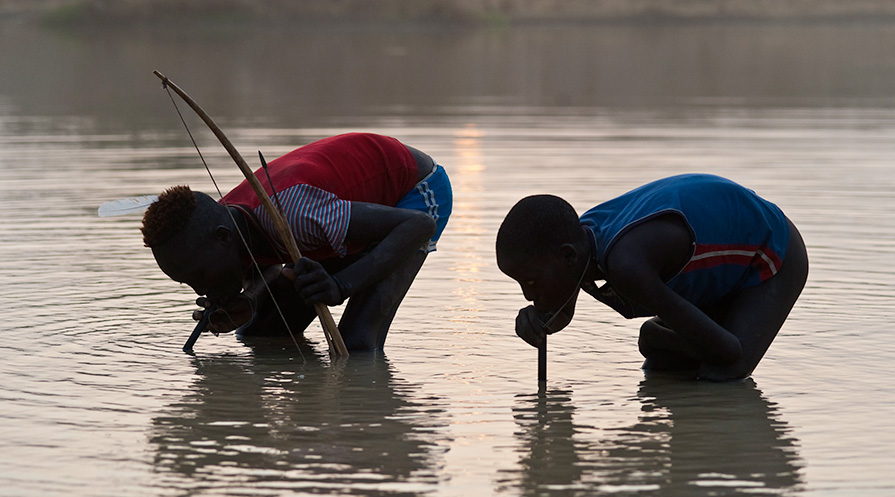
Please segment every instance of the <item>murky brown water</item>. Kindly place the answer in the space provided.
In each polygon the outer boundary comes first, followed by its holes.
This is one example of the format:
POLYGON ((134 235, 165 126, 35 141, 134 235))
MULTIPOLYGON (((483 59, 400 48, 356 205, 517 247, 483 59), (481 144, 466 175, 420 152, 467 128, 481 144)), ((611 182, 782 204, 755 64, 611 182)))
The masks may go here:
MULTIPOLYGON (((895 117, 895 25, 648 26, 455 30, 439 28, 161 31, 53 33, 6 25, 0 29, 0 304, 4 312, 0 367, 0 494, 38 496, 359 494, 364 495, 712 495, 887 496, 895 493, 891 453, 895 424, 892 362, 895 117), (167 73, 215 116, 248 159, 260 148, 270 158, 316 138, 352 129, 390 134, 431 154, 449 170, 455 188, 455 212, 436 253, 428 260, 392 327, 385 353, 330 365, 318 327, 308 331, 304 362, 292 348, 244 345, 230 336, 201 338, 195 359, 179 351, 191 328, 192 294, 160 273, 138 234, 139 217, 97 218, 96 207, 105 200, 152 193, 179 182, 210 192, 212 187, 152 69, 167 73), (694 170, 731 177, 778 203, 800 227, 809 247, 813 270, 801 301, 751 380, 730 385, 645 380, 636 348, 637 325, 582 297, 574 324, 551 340, 548 389, 537 391, 535 353, 514 336, 513 320, 524 299, 493 262, 494 232, 507 209, 523 195, 545 191, 563 195, 581 211, 651 179, 694 170)), ((198 121, 189 122, 224 189, 235 184, 240 174, 198 121)))

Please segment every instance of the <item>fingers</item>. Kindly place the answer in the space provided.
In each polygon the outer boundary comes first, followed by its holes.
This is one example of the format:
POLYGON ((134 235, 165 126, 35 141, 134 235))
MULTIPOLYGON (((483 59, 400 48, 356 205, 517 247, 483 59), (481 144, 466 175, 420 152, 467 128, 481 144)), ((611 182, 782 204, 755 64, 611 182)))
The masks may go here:
POLYGON ((192 318, 197 321, 201 321, 206 314, 210 313, 207 329, 215 333, 232 331, 250 320, 254 312, 254 304, 252 299, 244 294, 241 294, 235 298, 228 299, 225 304, 213 303, 204 297, 200 297, 196 300, 196 304, 203 308, 192 311, 192 318))
POLYGON ((293 279, 297 291, 301 294, 303 290, 314 288, 316 290, 319 285, 324 283, 330 278, 328 274, 321 265, 306 258, 302 258, 296 266, 296 275, 293 279))
POLYGON ((320 273, 326 274, 326 272, 320 264, 305 257, 302 257, 297 264, 288 264, 282 268, 281 275, 290 281, 298 283, 300 278, 306 284, 317 280, 321 277, 320 273))
POLYGON ((196 299, 195 304, 203 309, 194 310, 192 313, 192 320, 199 321, 203 318, 205 310, 210 306, 210 303, 206 297, 202 296, 196 299))
POLYGON ((242 305, 238 305, 228 308, 216 308, 210 316, 208 328, 212 331, 217 333, 222 332, 228 332, 240 327, 251 319, 253 311, 250 307, 242 305))
POLYGON ((297 279, 298 273, 290 266, 285 266, 281 272, 282 276, 293 282, 297 279))
POLYGON ((339 298, 340 292, 337 285, 328 274, 324 274, 324 276, 319 279, 303 278, 307 275, 303 275, 296 281, 295 288, 299 295, 305 303, 310 304, 323 303, 329 305, 336 305, 341 303, 339 298))
POLYGON ((320 264, 307 258, 303 258, 298 261, 295 269, 298 273, 294 279, 294 288, 304 302, 311 305, 319 303, 323 303, 329 305, 337 305, 341 303, 340 297, 341 293, 338 285, 320 264))
POLYGON ((303 257, 297 262, 292 270, 296 273, 296 278, 293 280, 297 282, 301 281, 303 285, 309 284, 330 277, 321 264, 305 257, 303 257))
POLYGON ((540 320, 539 313, 535 310, 533 306, 529 306, 520 310, 516 319, 516 331, 517 335, 530 345, 537 348, 543 342, 546 332, 540 320))

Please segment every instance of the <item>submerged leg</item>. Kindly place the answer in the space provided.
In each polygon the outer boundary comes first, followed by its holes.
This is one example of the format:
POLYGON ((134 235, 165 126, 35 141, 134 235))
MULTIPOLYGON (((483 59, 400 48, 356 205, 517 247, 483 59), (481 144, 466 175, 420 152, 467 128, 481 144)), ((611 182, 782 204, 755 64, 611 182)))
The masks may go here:
POLYGON ((262 337, 282 335, 288 335, 290 330, 297 337, 302 334, 309 324, 315 320, 317 316, 314 307, 304 304, 292 287, 292 282, 281 276, 269 282, 270 293, 273 294, 279 308, 272 302, 266 288, 262 290, 258 299, 258 307, 255 311, 251 321, 237 330, 237 335, 245 337, 262 337), (285 318, 288 326, 284 323, 283 318, 285 318))
POLYGON ((749 376, 762 358, 784 323, 804 287, 808 273, 808 258, 804 243, 797 229, 790 222, 790 240, 786 256, 777 274, 757 286, 745 289, 733 299, 726 314, 718 323, 739 338, 743 351, 741 359, 733 364, 722 366, 702 365, 700 369, 700 378, 722 380, 742 378, 749 376))
POLYGON ((348 350, 377 350, 383 348, 388 330, 397 310, 426 258, 427 254, 421 251, 414 254, 408 262, 395 271, 373 285, 350 297, 340 321, 339 327, 348 350))

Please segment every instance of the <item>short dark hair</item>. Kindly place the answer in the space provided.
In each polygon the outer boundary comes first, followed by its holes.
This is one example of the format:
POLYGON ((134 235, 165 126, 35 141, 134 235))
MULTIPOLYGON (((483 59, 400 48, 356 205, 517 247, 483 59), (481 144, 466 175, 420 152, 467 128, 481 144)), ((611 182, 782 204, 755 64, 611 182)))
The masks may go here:
POLYGON ((169 188, 159 195, 158 200, 150 205, 143 217, 143 225, 141 229, 145 246, 152 248, 163 245, 185 228, 196 207, 197 203, 194 193, 188 185, 178 185, 169 188))
POLYGON ((517 202, 507 214, 498 231, 496 243, 497 256, 519 256, 528 257, 540 255, 564 243, 574 243, 583 235, 578 216, 574 208, 562 198, 553 195, 541 194, 526 197, 517 202))

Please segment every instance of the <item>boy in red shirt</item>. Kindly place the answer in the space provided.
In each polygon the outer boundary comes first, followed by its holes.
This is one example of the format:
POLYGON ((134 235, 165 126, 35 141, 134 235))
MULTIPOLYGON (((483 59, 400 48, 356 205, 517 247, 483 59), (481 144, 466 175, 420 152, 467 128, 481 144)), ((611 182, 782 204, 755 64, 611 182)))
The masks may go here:
POLYGON ((294 269, 280 265, 291 261, 263 207, 245 180, 218 202, 183 185, 166 190, 144 215, 143 236, 163 272, 174 280, 191 286, 200 297, 199 304, 217 306, 209 327, 214 331, 229 331, 238 327, 243 336, 281 333, 280 318, 270 304, 263 303, 267 290, 257 285, 253 257, 263 268, 291 329, 302 330, 315 319, 314 304, 337 305, 349 300, 338 326, 348 349, 382 349, 390 323, 409 287, 445 227, 452 208, 451 186, 446 172, 427 155, 390 137, 365 133, 349 133, 312 142, 269 163, 267 171, 260 169, 255 173, 269 194, 282 206, 303 257, 294 269))

